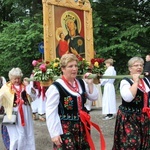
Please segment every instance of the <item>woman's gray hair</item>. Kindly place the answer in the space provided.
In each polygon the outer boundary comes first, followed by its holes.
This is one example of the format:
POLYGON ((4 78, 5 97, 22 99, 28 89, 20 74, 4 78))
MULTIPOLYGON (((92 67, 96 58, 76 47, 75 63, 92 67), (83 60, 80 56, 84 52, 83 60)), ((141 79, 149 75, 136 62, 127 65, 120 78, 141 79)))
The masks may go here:
POLYGON ((8 75, 10 80, 11 79, 14 77, 22 77, 23 75, 22 70, 21 69, 17 67, 18 68, 13 68, 9 71, 8 75))
POLYGON ((140 57, 132 57, 128 62, 128 67, 132 67, 135 62, 139 62, 143 64, 144 64, 144 60, 140 57))

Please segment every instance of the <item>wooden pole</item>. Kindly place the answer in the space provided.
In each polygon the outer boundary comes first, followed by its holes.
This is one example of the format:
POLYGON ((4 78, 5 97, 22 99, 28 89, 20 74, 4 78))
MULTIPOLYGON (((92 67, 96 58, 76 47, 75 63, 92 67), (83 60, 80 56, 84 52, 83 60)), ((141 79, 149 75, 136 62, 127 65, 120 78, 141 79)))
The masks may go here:
MULTIPOLYGON (((88 79, 93 78, 97 78, 97 77, 101 79, 122 79, 126 77, 131 79, 132 77, 132 75, 123 75, 109 76, 104 76, 96 74, 92 74, 90 75, 86 78, 90 78, 88 79)), ((138 77, 143 78, 144 78, 144 75, 141 75, 138 77)))

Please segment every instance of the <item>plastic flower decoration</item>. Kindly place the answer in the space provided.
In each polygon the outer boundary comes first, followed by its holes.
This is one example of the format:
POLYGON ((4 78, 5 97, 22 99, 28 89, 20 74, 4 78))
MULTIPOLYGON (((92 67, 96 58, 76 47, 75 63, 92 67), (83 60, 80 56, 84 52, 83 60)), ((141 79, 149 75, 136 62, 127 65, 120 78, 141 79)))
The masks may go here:
POLYGON ((106 69, 104 65, 104 59, 102 58, 92 58, 91 61, 91 72, 94 74, 101 74, 102 75, 106 69))
POLYGON ((57 58, 55 59, 50 62, 46 61, 47 62, 40 60, 34 60, 33 59, 32 64, 34 67, 33 73, 34 79, 34 80, 39 81, 44 81, 53 80, 55 76, 60 76, 61 72, 59 62, 59 58, 57 58))

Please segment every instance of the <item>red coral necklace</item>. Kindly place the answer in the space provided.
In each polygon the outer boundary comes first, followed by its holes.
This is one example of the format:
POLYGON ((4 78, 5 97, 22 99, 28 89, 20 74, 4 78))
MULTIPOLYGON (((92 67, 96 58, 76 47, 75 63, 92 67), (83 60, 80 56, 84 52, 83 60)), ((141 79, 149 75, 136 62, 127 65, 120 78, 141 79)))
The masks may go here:
POLYGON ((79 92, 79 88, 76 80, 74 78, 75 83, 75 87, 74 87, 68 82, 64 76, 62 76, 62 79, 70 90, 71 90, 78 93, 79 92))

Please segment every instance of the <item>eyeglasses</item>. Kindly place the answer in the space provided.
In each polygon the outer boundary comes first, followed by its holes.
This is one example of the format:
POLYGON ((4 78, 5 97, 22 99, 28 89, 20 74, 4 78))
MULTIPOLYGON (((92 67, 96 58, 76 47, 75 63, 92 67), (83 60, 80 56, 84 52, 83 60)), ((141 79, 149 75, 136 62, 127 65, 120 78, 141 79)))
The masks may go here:
POLYGON ((137 67, 135 68, 139 67, 143 67, 145 65, 139 64, 131 66, 133 67, 137 67))

